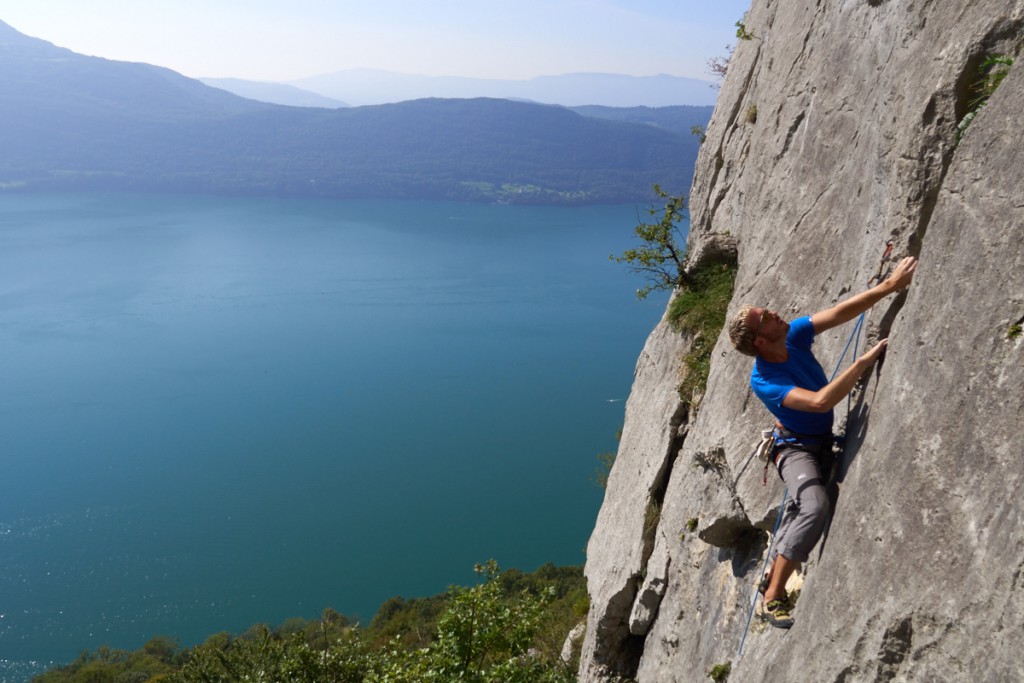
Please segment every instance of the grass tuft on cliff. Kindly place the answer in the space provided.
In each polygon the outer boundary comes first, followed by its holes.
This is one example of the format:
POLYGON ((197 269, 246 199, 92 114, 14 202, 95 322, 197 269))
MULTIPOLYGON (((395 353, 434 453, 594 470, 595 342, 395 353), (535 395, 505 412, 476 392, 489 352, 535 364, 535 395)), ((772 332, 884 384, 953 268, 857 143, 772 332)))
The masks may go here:
POLYGON ((679 386, 679 394, 682 401, 692 405, 694 396, 705 392, 709 374, 713 347, 725 323, 727 310, 733 295, 737 267, 735 262, 718 260, 708 262, 688 275, 687 280, 670 303, 667 318, 674 329, 692 336, 693 340, 690 351, 683 358, 683 378, 679 386))
POLYGON ((956 139, 958 143, 975 117, 985 105, 1008 74, 1014 62, 1014 58, 1007 55, 990 55, 983 60, 978 69, 979 78, 971 88, 976 97, 968 103, 969 110, 957 126, 956 139))

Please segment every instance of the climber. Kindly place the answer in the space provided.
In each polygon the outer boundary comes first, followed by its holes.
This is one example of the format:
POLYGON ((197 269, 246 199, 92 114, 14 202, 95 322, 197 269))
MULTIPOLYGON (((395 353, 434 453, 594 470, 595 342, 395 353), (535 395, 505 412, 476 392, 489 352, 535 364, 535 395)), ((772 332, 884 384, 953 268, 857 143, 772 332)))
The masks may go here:
POLYGON ((883 339, 830 382, 810 349, 815 336, 853 319, 890 294, 901 291, 910 284, 917 265, 915 257, 906 257, 900 261, 889 276, 873 287, 826 310, 788 322, 781 319, 777 312, 761 307, 743 306, 730 322, 729 335, 736 350, 755 358, 750 381, 753 391, 776 418, 775 465, 792 498, 776 534, 768 575, 761 587, 765 600, 764 614, 770 624, 787 629, 793 624, 792 604, 785 588, 788 578, 805 561, 823 533, 829 508, 822 461, 831 456, 833 408, 852 391, 857 381, 885 351, 889 339, 883 339))

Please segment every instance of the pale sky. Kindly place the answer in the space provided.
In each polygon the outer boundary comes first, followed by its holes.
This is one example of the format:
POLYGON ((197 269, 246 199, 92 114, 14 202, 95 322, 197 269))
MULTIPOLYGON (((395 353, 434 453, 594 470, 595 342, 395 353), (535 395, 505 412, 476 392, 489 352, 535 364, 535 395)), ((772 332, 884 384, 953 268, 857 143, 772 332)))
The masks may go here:
POLYGON ((598 72, 645 76, 663 74, 713 80, 706 70, 707 58, 726 55, 725 45, 735 45, 735 24, 748 8, 751 0, 0 0, 0 19, 20 32, 87 55, 166 66, 189 77, 230 77, 266 81, 286 81, 353 68, 370 68, 422 75, 520 79, 576 72, 598 72))

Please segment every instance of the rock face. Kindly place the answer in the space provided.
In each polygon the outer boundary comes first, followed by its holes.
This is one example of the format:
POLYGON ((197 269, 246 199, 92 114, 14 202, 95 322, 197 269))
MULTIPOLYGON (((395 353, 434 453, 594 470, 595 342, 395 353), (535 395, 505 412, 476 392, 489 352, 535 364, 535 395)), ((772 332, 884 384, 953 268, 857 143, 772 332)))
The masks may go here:
MULTIPOLYGON (((726 233, 737 243, 739 268, 730 315, 746 302, 774 307, 790 318, 820 310, 867 287, 890 240, 894 257, 917 255, 921 262, 911 289, 869 311, 859 348, 882 336, 891 338, 886 360, 837 411, 836 430, 848 436, 838 473, 839 497, 827 536, 813 553, 790 632, 753 626, 737 656, 783 484, 770 471, 766 487, 750 449, 771 418, 747 387, 752 360, 733 351, 724 331, 715 348, 708 388, 695 413, 686 409, 676 392, 681 360, 691 341, 660 323, 640 356, 618 455, 588 549, 586 572, 592 604, 581 656, 580 681, 701 681, 715 664, 732 662, 732 681, 1024 681, 1024 518, 1024 334, 1024 145, 1020 125, 1024 104, 1024 63, 1015 65, 957 142, 957 126, 972 109, 981 64, 990 55, 1016 55, 1024 42, 1024 3, 988 0, 949 3, 884 0, 755 0, 744 22, 753 39, 738 41, 698 162, 691 198, 690 253, 700 253, 726 233)), ((814 351, 830 373, 853 331, 853 323, 818 337, 814 351)))

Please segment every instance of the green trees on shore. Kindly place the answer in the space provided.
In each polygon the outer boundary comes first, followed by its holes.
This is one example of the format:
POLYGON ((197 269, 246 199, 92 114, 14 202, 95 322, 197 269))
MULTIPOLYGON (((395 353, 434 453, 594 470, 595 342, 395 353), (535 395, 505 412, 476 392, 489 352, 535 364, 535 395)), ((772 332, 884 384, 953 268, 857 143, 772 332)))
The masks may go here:
POLYGON ((203 644, 183 650, 172 640, 158 636, 134 653, 103 647, 35 678, 33 683, 206 683, 232 681, 365 683, 407 683, 459 681, 465 683, 568 683, 575 680, 575 664, 560 661, 561 644, 569 630, 584 617, 588 604, 581 568, 546 565, 529 575, 513 569, 502 573, 495 561, 476 566, 479 581, 474 587, 453 587, 444 595, 410 600, 395 597, 384 603, 369 627, 364 628, 329 608, 315 620, 291 619, 274 629, 260 623, 239 636, 221 632, 209 637, 203 644))

